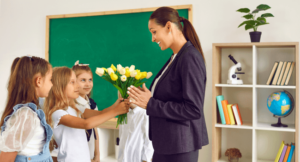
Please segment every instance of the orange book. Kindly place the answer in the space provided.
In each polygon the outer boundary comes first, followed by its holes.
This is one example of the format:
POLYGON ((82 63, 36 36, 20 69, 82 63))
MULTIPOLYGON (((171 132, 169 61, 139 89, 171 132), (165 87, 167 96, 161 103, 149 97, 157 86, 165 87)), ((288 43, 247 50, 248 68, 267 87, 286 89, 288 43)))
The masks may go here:
POLYGON ((226 122, 226 124, 230 125, 231 124, 230 121, 229 115, 227 107, 228 103, 228 100, 225 100, 221 101, 223 109, 226 122))
POLYGON ((239 104, 234 104, 236 107, 240 118, 240 122, 242 126, 243 124, 243 123, 240 111, 238 105, 239 104))
POLYGON ((291 148, 291 145, 288 145, 287 148, 285 156, 283 162, 287 162, 291 148))

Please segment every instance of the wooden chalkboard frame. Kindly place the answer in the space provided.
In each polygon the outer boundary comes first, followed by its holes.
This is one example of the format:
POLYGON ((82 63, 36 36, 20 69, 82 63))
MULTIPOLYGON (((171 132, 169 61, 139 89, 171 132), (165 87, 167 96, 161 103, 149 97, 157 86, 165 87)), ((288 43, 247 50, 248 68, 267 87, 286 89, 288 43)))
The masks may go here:
MULTIPOLYGON (((109 15, 119 14, 136 13, 155 11, 158 7, 154 7, 152 8, 133 9, 125 10, 108 11, 98 12, 85 13, 71 14, 54 15, 50 15, 46 16, 46 32, 45 51, 45 58, 48 62, 49 60, 49 41, 50 21, 51 19, 60 18, 82 17, 94 16, 109 15)), ((178 6, 168 6, 176 9, 188 9, 188 20, 192 23, 193 18, 192 15, 192 5, 180 5, 178 6)))

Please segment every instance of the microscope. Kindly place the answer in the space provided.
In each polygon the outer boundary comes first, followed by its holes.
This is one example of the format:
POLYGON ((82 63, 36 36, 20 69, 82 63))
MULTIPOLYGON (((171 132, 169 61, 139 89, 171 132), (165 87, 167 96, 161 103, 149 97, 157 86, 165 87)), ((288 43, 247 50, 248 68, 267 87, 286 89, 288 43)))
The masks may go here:
POLYGON ((229 55, 228 57, 233 61, 235 65, 231 66, 229 70, 227 84, 243 84, 243 82, 239 77, 238 79, 237 74, 246 74, 243 72, 236 72, 236 70, 240 71, 242 70, 241 65, 242 64, 238 62, 232 57, 234 56, 229 55))

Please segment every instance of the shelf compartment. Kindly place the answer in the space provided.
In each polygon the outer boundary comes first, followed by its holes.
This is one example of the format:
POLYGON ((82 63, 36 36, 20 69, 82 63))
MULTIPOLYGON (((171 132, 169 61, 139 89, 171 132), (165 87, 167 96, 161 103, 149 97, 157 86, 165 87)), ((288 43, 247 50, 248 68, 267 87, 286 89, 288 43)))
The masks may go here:
MULTIPOLYGON (((252 159, 248 158, 248 159, 243 157, 243 156, 242 154, 242 158, 239 158, 239 162, 252 162, 252 159)), ((228 162, 228 158, 225 156, 221 158, 216 162, 228 162)))
POLYGON ((226 159, 225 153, 227 149, 231 148, 235 148, 239 149, 242 155, 242 158, 238 161, 243 161, 247 159, 251 162, 252 156, 252 131, 254 130, 241 129, 221 128, 221 145, 220 149, 221 158, 218 160, 226 159))
POLYGON ((117 162, 118 161, 115 157, 115 155, 110 155, 104 158, 100 159, 101 162, 117 162))
MULTIPOLYGON (((295 133, 293 132, 277 132, 275 133, 271 131, 259 130, 257 130, 256 133, 256 149, 257 159, 259 159, 262 161, 266 161, 266 162, 270 161, 274 161, 274 159, 275 159, 282 141, 284 141, 285 144, 291 144, 292 142, 295 143, 295 133)), ((296 161, 295 160, 295 152, 292 159, 292 162, 296 161)))
MULTIPOLYGON (((273 117, 273 115, 269 110, 267 106, 267 99, 270 94, 274 92, 280 91, 284 90, 283 89, 279 90, 280 89, 264 89, 258 88, 257 91, 257 121, 256 119, 257 126, 263 126, 257 128, 264 128, 274 130, 280 130, 284 131, 284 129, 276 129, 276 127, 271 129, 270 127, 263 127, 267 125, 265 124, 262 123, 270 123, 274 124, 277 123, 278 119, 278 118, 273 117)), ((295 125, 295 113, 297 108, 295 105, 293 112, 288 116, 284 118, 281 118, 281 122, 284 124, 290 125, 295 125)), ((291 94, 294 98, 295 102, 296 101, 295 94, 295 89, 284 89, 285 90, 291 93, 291 94)), ((285 130, 287 131, 292 131, 290 128, 290 127, 285 130)), ((295 126, 294 126, 292 127, 294 130, 295 126)))
MULTIPOLYGON (((257 72, 257 84, 266 85, 266 83, 269 77, 271 71, 276 61, 283 61, 283 62, 287 61, 291 61, 296 62, 297 65, 298 60, 296 60, 295 49, 296 51, 295 47, 275 48, 263 48, 257 47, 257 62, 256 66, 257 72)), ((288 86, 297 84, 296 83, 296 73, 297 69, 295 65, 292 75, 288 84, 290 84, 288 86)))

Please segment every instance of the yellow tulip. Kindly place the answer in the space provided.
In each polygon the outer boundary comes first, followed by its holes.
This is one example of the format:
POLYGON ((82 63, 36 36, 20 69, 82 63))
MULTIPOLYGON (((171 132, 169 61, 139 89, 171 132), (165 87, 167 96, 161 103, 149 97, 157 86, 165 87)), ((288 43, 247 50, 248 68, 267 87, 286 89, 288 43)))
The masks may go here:
POLYGON ((142 74, 143 73, 138 72, 136 76, 135 75, 135 79, 139 80, 141 78, 142 74))
POLYGON ((140 74, 142 74, 140 79, 142 80, 143 79, 147 77, 147 72, 143 72, 140 74))
POLYGON ((116 73, 117 69, 116 68, 112 63, 111 67, 116 73))
POLYGON ((135 71, 138 73, 140 73, 140 70, 136 69, 135 71))
POLYGON ((111 75, 110 76, 113 81, 115 81, 119 78, 118 77, 115 73, 111 73, 111 75))
POLYGON ((126 77, 130 77, 130 73, 129 68, 125 70, 125 75, 126 77))

